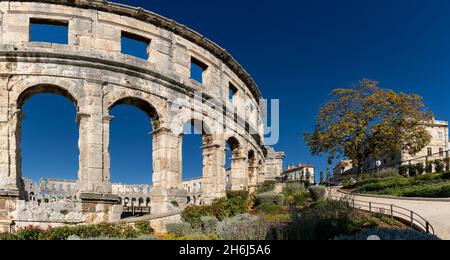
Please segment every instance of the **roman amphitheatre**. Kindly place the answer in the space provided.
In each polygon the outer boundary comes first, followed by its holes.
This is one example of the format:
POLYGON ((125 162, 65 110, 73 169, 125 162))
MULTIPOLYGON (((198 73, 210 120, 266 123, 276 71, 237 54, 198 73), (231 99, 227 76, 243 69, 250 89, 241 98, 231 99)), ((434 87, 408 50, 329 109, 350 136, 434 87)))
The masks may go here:
POLYGON ((254 81, 241 65, 225 50, 200 34, 176 22, 146 10, 108 2, 79 0, 65 1, 0 1, 0 87, 0 231, 8 231, 12 222, 19 226, 36 225, 41 226, 77 223, 90 224, 119 221, 123 212, 125 199, 114 192, 110 177, 110 156, 109 151, 111 115, 109 110, 121 104, 133 105, 145 112, 153 127, 153 179, 149 198, 144 198, 154 219, 162 221, 175 216, 189 203, 192 196, 201 196, 201 203, 206 204, 225 195, 227 189, 236 190, 251 189, 264 181, 273 179, 281 174, 283 154, 263 145, 265 108, 260 105, 261 93, 254 81), (21 125, 23 118, 22 108, 29 99, 38 93, 51 93, 66 97, 76 106, 79 129, 79 167, 77 180, 64 181, 52 180, 65 192, 70 185, 70 200, 59 201, 58 197, 37 200, 27 189, 27 183, 23 177, 21 155, 21 125), (203 170, 200 194, 192 194, 182 179, 182 126, 189 122, 203 133, 203 170), (30 41, 30 28, 31 24, 54 24, 67 28, 67 44, 30 41), (121 40, 124 36, 147 43, 148 60, 122 53, 121 40), (224 167, 226 143, 231 148, 233 156, 229 175, 224 167), (193 65, 201 68, 201 81, 192 79, 190 70, 193 65), (232 102, 228 101, 231 90, 232 102))

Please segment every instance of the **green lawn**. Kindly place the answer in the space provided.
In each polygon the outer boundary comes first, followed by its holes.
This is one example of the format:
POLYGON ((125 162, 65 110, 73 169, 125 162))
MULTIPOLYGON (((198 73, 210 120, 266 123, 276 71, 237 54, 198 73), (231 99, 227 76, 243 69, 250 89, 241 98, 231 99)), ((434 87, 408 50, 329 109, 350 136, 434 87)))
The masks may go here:
POLYGON ((450 198, 450 172, 444 172, 446 173, 434 174, 427 174, 409 178, 404 177, 388 178, 380 178, 368 179, 343 187, 356 193, 380 195, 386 195, 408 197, 440 198, 450 198))

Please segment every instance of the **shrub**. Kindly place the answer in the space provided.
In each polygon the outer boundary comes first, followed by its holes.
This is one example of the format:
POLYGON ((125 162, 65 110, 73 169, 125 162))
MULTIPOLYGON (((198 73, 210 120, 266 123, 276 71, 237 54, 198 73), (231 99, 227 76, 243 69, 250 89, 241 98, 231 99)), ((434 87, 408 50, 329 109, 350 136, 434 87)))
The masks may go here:
POLYGON ((147 235, 152 234, 154 233, 154 229, 150 226, 150 222, 148 221, 140 221, 135 223, 134 227, 139 234, 142 235, 147 235))
POLYGON ((79 237, 80 239, 102 237, 129 239, 136 238, 142 235, 148 235, 154 231, 149 224, 138 224, 134 227, 126 224, 108 224, 91 225, 67 226, 63 227, 51 228, 44 230, 30 226, 26 228, 18 230, 16 234, 5 237, 9 240, 66 240, 70 237, 79 237))
POLYGON ((326 187, 322 186, 313 186, 309 188, 309 192, 311 196, 311 198, 315 201, 323 200, 325 198, 326 192, 326 187))
POLYGON ((258 185, 257 190, 256 188, 255 194, 259 194, 264 193, 271 192, 275 190, 276 184, 278 182, 274 181, 266 181, 258 185))
POLYGON ((182 236, 188 235, 192 233, 193 233, 193 229, 191 225, 190 224, 186 222, 181 222, 183 223, 174 223, 168 224, 166 225, 166 229, 167 233, 172 234, 179 237, 182 236))
POLYGON ((435 172, 440 173, 444 171, 445 164, 444 166, 443 160, 438 159, 433 162, 435 166, 435 172))
POLYGON ((425 168, 425 172, 428 173, 432 173, 433 171, 433 166, 432 162, 427 162, 425 168))
POLYGON ((448 172, 443 173, 441 176, 442 179, 446 180, 450 180, 450 171, 446 171, 448 172))
POLYGON ((376 228, 372 228, 370 229, 366 229, 355 235, 342 235, 334 239, 337 240, 367 240, 369 236, 374 236, 374 235, 378 236, 382 240, 440 240, 435 236, 431 235, 411 229, 398 229, 376 228))
POLYGON ((293 211, 291 216, 292 222, 287 228, 285 237, 286 237, 290 240, 329 240, 340 234, 346 234, 353 233, 357 228, 353 222, 352 217, 353 211, 346 202, 330 200, 322 200, 311 206, 303 209, 298 212, 293 211))
POLYGON ((273 203, 269 203, 265 202, 267 203, 263 203, 256 207, 257 210, 266 213, 274 213, 278 212, 283 211, 284 208, 280 205, 278 205, 273 203))
POLYGON ((293 187, 288 185, 283 191, 286 200, 289 205, 295 204, 297 206, 302 206, 306 204, 306 200, 308 196, 308 194, 303 184, 300 185, 296 187, 293 187))
POLYGON ((401 177, 400 173, 399 175, 399 170, 395 168, 384 168, 379 171, 372 174, 363 174, 363 180, 367 179, 371 179, 375 178, 377 179, 396 178, 401 177))
POLYGON ((235 214, 236 215, 241 214, 247 211, 249 207, 249 197, 250 199, 249 192, 247 191, 228 191, 226 195, 227 199, 231 202, 231 204, 235 206, 239 209, 239 213, 235 214))
POLYGON ((399 167, 399 174, 403 176, 407 176, 408 175, 408 171, 409 167, 408 165, 403 165, 399 167))
POLYGON ((213 215, 217 217, 220 221, 226 218, 235 216, 247 212, 249 205, 249 194, 245 190, 240 192, 227 192, 227 198, 222 198, 214 200, 211 207, 213 215))
POLYGON ((444 186, 433 186, 417 187, 412 190, 403 193, 403 196, 408 197, 414 197, 435 198, 450 198, 450 185, 446 185, 444 186))
POLYGON ((217 227, 218 221, 219 220, 215 217, 211 216, 207 216, 205 217, 201 217, 201 225, 203 233, 207 234, 211 234, 215 232, 217 227))
POLYGON ((265 193, 259 194, 255 196, 256 200, 256 204, 259 205, 263 204, 267 204, 271 203, 275 205, 282 206, 284 203, 284 195, 282 194, 278 194, 274 192, 269 192, 265 193))
POLYGON ((17 239, 18 240, 39 240, 39 238, 44 236, 45 231, 37 227, 32 226, 30 225, 23 229, 21 229, 16 233, 17 239))
POLYGON ((269 224, 261 220, 257 217, 247 214, 243 214, 230 218, 224 220, 218 225, 217 232, 220 238, 224 240, 265 240, 269 229, 269 224))
POLYGON ((450 170, 450 158, 444 158, 445 170, 447 172, 449 172, 450 170))
POLYGON ((425 170, 424 164, 422 163, 417 163, 415 166, 417 174, 420 175, 424 174, 425 170))
POLYGON ((399 188, 407 186, 411 184, 412 179, 404 178, 394 178, 392 179, 382 179, 382 180, 363 183, 358 183, 358 185, 355 190, 355 191, 360 193, 371 192, 376 192, 390 188, 399 188))
POLYGON ((418 175, 417 168, 415 165, 409 165, 408 168, 408 175, 411 177, 417 176, 418 175))
POLYGON ((188 207, 182 211, 181 216, 184 221, 190 224, 193 228, 197 229, 201 228, 201 218, 203 217, 210 216, 212 215, 212 211, 210 206, 190 206, 188 207))
POLYGON ((286 182, 286 186, 283 190, 283 193, 292 194, 298 192, 306 192, 306 189, 304 183, 298 182, 288 182, 287 184, 286 182))

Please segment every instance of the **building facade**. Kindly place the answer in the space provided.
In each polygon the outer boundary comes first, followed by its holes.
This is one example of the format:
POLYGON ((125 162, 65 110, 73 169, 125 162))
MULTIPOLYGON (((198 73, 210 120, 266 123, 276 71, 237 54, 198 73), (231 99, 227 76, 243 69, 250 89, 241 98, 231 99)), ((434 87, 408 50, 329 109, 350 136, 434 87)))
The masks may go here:
MULTIPOLYGON (((396 155, 390 156, 381 156, 381 158, 375 158, 371 156, 363 162, 362 169, 365 172, 369 172, 378 171, 379 169, 394 168, 399 168, 403 166, 421 164, 424 166, 429 163, 439 160, 445 161, 449 156, 449 142, 448 121, 434 120, 434 125, 427 128, 428 131, 431 136, 431 140, 429 144, 418 153, 412 155, 407 152, 398 151, 396 155)), ((335 183, 341 180, 342 175, 355 173, 357 171, 353 167, 352 160, 342 160, 334 167, 332 181, 335 183)), ((433 164, 433 171, 435 170, 435 166, 433 164)))
POLYGON ((431 162, 437 160, 443 160, 449 156, 448 152, 449 148, 449 142, 448 121, 434 120, 434 125, 426 128, 431 136, 431 140, 429 144, 418 153, 412 155, 404 151, 399 151, 396 155, 390 156, 381 156, 381 158, 375 158, 372 156, 367 159, 363 164, 363 170, 368 171, 372 171, 377 169, 390 168, 398 168, 405 165, 414 165, 420 163, 424 165, 428 162, 431 162), (380 164, 378 168, 377 162, 380 164))
POLYGON ((313 165, 307 164, 301 164, 297 166, 288 166, 288 167, 282 174, 282 180, 287 181, 300 181, 311 185, 315 183, 315 169, 313 165))

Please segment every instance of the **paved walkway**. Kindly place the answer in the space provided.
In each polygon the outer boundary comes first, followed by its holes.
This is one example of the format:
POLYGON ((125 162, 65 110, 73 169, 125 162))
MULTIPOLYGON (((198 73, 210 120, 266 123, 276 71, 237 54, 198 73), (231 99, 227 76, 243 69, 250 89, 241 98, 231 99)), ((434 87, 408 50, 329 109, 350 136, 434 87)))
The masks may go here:
MULTIPOLYGON (((354 198, 358 200, 371 202, 378 203, 384 203, 406 208, 415 212, 420 215, 428 221, 434 228, 436 234, 440 239, 450 240, 450 202, 431 201, 409 200, 404 200, 392 198, 383 198, 373 197, 359 196, 355 195, 354 198)), ((333 189, 331 193, 335 196, 344 196, 337 189, 333 189)))

